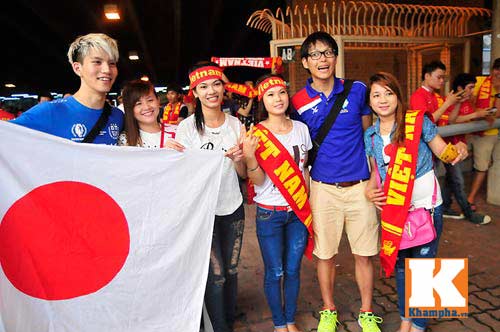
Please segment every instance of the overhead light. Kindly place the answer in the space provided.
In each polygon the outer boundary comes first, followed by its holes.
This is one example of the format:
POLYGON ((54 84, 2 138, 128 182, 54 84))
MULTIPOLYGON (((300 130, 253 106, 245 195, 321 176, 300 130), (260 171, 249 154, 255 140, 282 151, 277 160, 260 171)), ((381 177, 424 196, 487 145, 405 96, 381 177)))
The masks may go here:
POLYGON ((106 4, 105 3, 104 8, 105 17, 110 20, 118 20, 120 19, 120 15, 118 10, 118 6, 115 4, 106 4))
POLYGON ((149 81, 149 77, 145 75, 144 75, 140 78, 142 81, 147 81, 145 82, 149 81))
POLYGON ((139 60, 139 56, 137 51, 130 51, 129 54, 129 59, 134 61, 139 60))
POLYGON ((8 88, 14 88, 17 86, 15 84, 11 83, 6 83, 4 86, 8 88))

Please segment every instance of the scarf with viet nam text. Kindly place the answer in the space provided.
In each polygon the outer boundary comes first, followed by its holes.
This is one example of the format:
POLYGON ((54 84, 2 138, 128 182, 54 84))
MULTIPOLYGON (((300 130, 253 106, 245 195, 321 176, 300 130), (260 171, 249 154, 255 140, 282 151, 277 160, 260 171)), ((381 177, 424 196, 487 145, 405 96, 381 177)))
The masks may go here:
POLYGON ((416 176, 416 167, 418 156, 418 148, 422 129, 424 112, 407 110, 405 118, 405 144, 402 146, 394 146, 390 154, 390 161, 384 185, 384 193, 387 198, 381 214, 382 242, 382 249, 380 253, 381 264, 387 278, 389 277, 394 269, 402 236, 403 229, 410 206, 414 183, 416 176))

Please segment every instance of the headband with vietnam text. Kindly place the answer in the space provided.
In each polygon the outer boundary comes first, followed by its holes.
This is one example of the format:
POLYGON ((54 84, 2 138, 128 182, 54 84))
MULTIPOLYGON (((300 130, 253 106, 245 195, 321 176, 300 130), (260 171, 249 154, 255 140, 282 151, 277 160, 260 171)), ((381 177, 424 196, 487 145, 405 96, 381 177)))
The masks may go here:
POLYGON ((211 79, 218 79, 222 80, 222 69, 218 67, 212 66, 205 66, 197 69, 193 71, 189 74, 190 85, 190 89, 191 89, 195 88, 198 84, 204 81, 211 79))
POLYGON ((282 78, 274 76, 272 76, 259 83, 257 87, 258 95, 258 100, 260 101, 263 97, 266 91, 270 89, 271 88, 278 86, 282 87, 286 89, 286 84, 284 80, 282 78))

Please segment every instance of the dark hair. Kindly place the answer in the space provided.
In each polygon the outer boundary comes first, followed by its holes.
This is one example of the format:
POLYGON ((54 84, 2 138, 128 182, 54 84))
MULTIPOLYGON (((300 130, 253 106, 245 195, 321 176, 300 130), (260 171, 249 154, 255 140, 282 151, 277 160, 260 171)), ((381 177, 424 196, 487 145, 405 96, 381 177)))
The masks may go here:
POLYGON ((456 92, 458 89, 458 87, 462 87, 462 89, 466 89, 465 88, 468 84, 473 83, 475 84, 477 81, 475 76, 471 74, 467 73, 459 73, 454 79, 452 83, 452 90, 456 92))
POLYGON ((154 87, 152 83, 140 80, 134 80, 126 83, 122 91, 123 103, 125 116, 124 118, 125 122, 124 127, 128 145, 135 146, 142 143, 140 136, 138 123, 134 115, 134 108, 137 101, 142 97, 148 95, 152 90, 156 94, 154 87))
POLYGON ((425 80, 425 76, 426 74, 430 74, 436 70, 439 69, 446 71, 446 66, 441 61, 437 60, 436 60, 434 61, 433 61, 424 65, 422 69, 422 74, 421 76, 422 80, 425 80))
POLYGON ((180 85, 176 83, 171 83, 167 85, 167 94, 169 91, 173 91, 179 94, 182 94, 182 89, 180 85))
MULTIPOLYGON (((204 119, 201 103, 198 98, 196 98, 195 109, 194 113, 196 129, 200 135, 204 133, 204 126, 205 128, 204 119)), ((202 62, 198 62, 194 65, 188 70, 188 77, 191 72, 192 72, 200 68, 208 66, 219 67, 219 65, 213 62, 207 61, 200 61, 202 62)), ((196 87, 192 89, 194 90, 196 87)))
POLYGON ((311 34, 305 39, 301 46, 300 53, 302 58, 307 58, 309 54, 309 48, 314 45, 319 41, 325 44, 330 47, 336 56, 338 55, 338 46, 335 40, 331 35, 327 33, 322 31, 318 31, 311 34))
MULTIPOLYGON (((256 112, 255 117, 256 124, 267 119, 268 117, 268 113, 264 105, 264 102, 262 98, 258 103, 256 112)), ((284 78, 279 74, 265 74, 257 79, 255 87, 257 88, 259 84, 268 78, 273 77, 278 77, 284 80, 284 78)), ((289 105, 286 111, 286 114, 289 115, 290 113, 290 103, 289 101, 289 105)))
POLYGON ((403 101, 400 84, 396 78, 392 74, 385 72, 378 72, 370 77, 368 87, 367 93, 369 98, 371 90, 373 84, 378 84, 389 89, 394 92, 397 98, 397 106, 395 114, 395 119, 396 127, 395 132, 392 138, 392 142, 399 145, 403 145, 405 141, 405 118, 407 109, 406 105, 403 101))
POLYGON ((500 69, 500 58, 496 58, 493 63, 492 68, 493 69, 500 69))
POLYGON ((51 93, 47 91, 40 91, 37 98, 38 102, 40 102, 42 97, 47 97, 51 102, 53 99, 53 97, 51 93))

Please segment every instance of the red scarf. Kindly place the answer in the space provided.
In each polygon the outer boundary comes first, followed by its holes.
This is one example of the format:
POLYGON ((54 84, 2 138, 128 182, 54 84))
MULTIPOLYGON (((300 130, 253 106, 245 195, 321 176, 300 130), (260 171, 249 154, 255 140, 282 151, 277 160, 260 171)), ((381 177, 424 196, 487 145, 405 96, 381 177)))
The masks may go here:
POLYGON ((311 260, 314 244, 313 240, 312 219, 312 213, 309 202, 306 184, 301 171, 288 151, 272 133, 260 123, 255 126, 254 135, 260 138, 255 155, 260 166, 278 189, 297 216, 307 228, 309 234, 307 246, 304 254, 311 260))
POLYGON ((381 264, 387 278, 389 277, 394 269, 404 226, 410 205, 416 173, 416 167, 418 156, 418 148, 422 129, 424 112, 407 110, 405 121, 405 130, 406 136, 404 146, 395 146, 390 153, 390 162, 384 184, 384 193, 387 197, 386 204, 383 208, 381 215, 382 239, 382 249, 380 253, 381 264))
POLYGON ((178 101, 173 107, 171 103, 169 103, 165 106, 163 115, 162 122, 168 124, 177 124, 178 119, 180 112, 180 111, 182 104, 178 101))
POLYGON ((212 57, 211 61, 216 63, 222 68, 226 67, 243 66, 258 68, 270 69, 274 73, 281 73, 283 69, 282 64, 282 58, 278 56, 279 57, 234 57, 228 58, 212 57))

